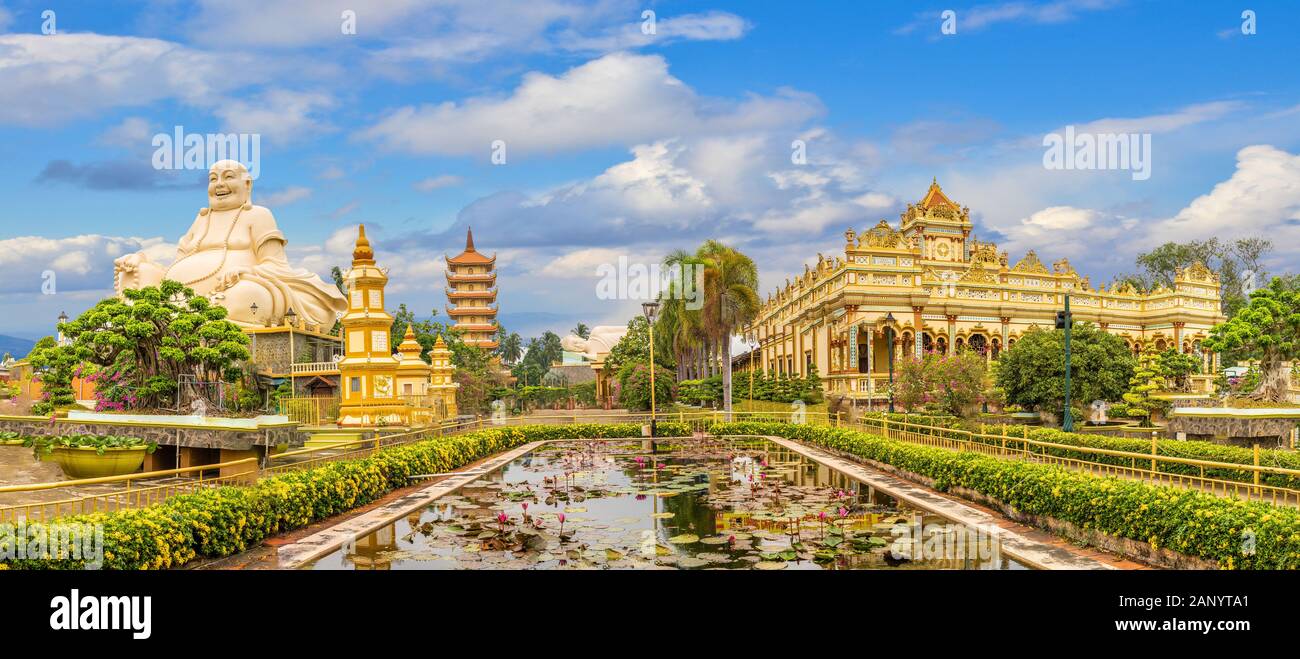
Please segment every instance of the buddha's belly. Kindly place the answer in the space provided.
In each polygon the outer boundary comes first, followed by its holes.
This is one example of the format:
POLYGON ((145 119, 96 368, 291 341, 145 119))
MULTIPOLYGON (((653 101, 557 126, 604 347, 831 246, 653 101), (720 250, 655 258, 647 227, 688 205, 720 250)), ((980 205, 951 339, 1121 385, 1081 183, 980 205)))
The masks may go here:
POLYGON ((250 253, 214 249, 201 251, 183 257, 175 262, 169 269, 166 277, 188 285, 200 294, 207 295, 219 284, 223 276, 235 268, 255 266, 255 257, 250 253))

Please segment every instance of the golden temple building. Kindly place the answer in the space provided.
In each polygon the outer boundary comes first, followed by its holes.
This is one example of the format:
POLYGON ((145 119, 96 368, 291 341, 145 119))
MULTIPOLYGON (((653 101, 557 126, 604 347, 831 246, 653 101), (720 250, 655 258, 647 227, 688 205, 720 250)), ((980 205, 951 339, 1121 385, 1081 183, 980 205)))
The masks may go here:
POLYGON ((935 180, 919 203, 909 204, 897 229, 884 220, 864 233, 846 230, 843 257, 818 255, 817 263, 767 298, 754 322, 744 331, 758 342, 761 360, 756 366, 771 372, 806 376, 815 364, 828 393, 863 399, 887 399, 889 335, 893 337, 895 367, 905 356, 970 348, 993 360, 1031 328, 1051 329, 1068 292, 1074 321, 1092 323, 1121 338, 1135 354, 1148 345, 1161 352, 1170 347, 1201 357, 1207 373, 1217 368, 1217 356, 1201 349, 1211 327, 1222 321, 1219 277, 1200 263, 1178 271, 1173 288, 1158 289, 1144 295, 1125 285, 1095 288, 1063 258, 1046 267, 1032 250, 1012 266, 1006 252, 973 237, 969 210, 949 200, 935 180))
POLYGON ((349 308, 340 320, 344 342, 344 355, 338 364, 342 389, 338 426, 397 425, 406 421, 408 408, 397 395, 396 384, 399 363, 391 351, 389 337, 394 318, 384 309, 387 274, 376 265, 373 252, 362 224, 354 250, 352 265, 345 278, 349 308))
POLYGON ((452 258, 445 257, 447 266, 446 277, 447 285, 446 294, 451 306, 447 307, 447 312, 454 322, 453 328, 460 331, 464 343, 491 351, 499 346, 495 336, 497 329, 496 317, 498 308, 493 306, 497 297, 495 266, 496 256, 488 257, 478 252, 475 248, 471 229, 468 229, 465 251, 452 258))

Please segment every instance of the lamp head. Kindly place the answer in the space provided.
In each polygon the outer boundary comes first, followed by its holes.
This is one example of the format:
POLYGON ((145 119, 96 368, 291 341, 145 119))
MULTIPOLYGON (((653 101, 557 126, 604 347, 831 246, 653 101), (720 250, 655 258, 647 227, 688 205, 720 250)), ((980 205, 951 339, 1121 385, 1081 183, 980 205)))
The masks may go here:
POLYGON ((642 303, 643 314, 649 324, 653 325, 655 323, 660 307, 660 303, 656 301, 642 303))

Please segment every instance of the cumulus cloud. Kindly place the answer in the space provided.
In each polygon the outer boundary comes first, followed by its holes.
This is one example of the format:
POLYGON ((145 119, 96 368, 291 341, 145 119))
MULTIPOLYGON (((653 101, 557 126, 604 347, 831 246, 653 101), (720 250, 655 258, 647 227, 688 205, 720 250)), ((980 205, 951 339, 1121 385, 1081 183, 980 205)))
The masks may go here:
POLYGON ((1292 257, 1300 255, 1300 155, 1292 154, 1271 145, 1253 145, 1238 150, 1236 168, 1231 177, 1215 186, 1210 192, 1198 197, 1172 217, 1143 227, 1144 244, 1152 245, 1169 240, 1184 241, 1211 237, 1232 238, 1250 235, 1268 237, 1280 251, 1292 257))
POLYGON ((35 294, 42 292, 46 273, 53 273, 56 294, 84 291, 111 291, 113 287, 113 263, 115 259, 126 254, 143 251, 153 260, 160 263, 168 263, 175 255, 175 245, 160 238, 121 237, 92 234, 86 234, 65 238, 48 238, 36 236, 24 236, 0 240, 0 270, 14 275, 0 279, 0 294, 26 293, 35 294))
POLYGON ((321 116, 324 111, 334 107, 335 101, 330 95, 319 92, 310 92, 280 89, 269 89, 247 100, 236 99, 221 104, 214 109, 214 114, 222 120, 225 131, 246 134, 260 134, 284 142, 297 141, 334 131, 333 127, 321 116))
POLYGON ((577 66, 557 76, 531 71, 508 97, 477 96, 464 101, 398 108, 358 135, 391 150, 416 154, 469 155, 488 159, 494 141, 504 141, 507 158, 533 153, 551 153, 617 145, 629 146, 653 140, 687 135, 722 134, 797 125, 822 114, 823 108, 815 96, 785 89, 772 96, 751 95, 739 101, 703 98, 669 72, 666 60, 660 56, 616 53, 577 66))
POLYGON ((108 109, 120 107, 144 107, 162 100, 177 100, 195 105, 213 100, 213 96, 256 81, 259 68, 248 54, 228 53, 217 56, 164 40, 83 33, 63 33, 56 35, 20 34, 0 34, 0 123, 27 125, 50 125, 72 118, 93 116, 108 109), (239 69, 241 76, 229 76, 228 70, 239 69))

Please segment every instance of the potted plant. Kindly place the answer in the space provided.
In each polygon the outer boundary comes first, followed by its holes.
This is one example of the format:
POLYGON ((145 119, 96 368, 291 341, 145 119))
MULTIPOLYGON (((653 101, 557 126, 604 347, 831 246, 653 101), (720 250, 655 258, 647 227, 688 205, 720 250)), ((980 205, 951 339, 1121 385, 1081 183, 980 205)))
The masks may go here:
POLYGON ((107 477, 129 474, 139 470, 146 456, 156 450, 156 443, 133 437, 85 435, 28 437, 23 444, 32 448, 37 459, 47 460, 52 459, 59 464, 65 474, 74 479, 107 477))

